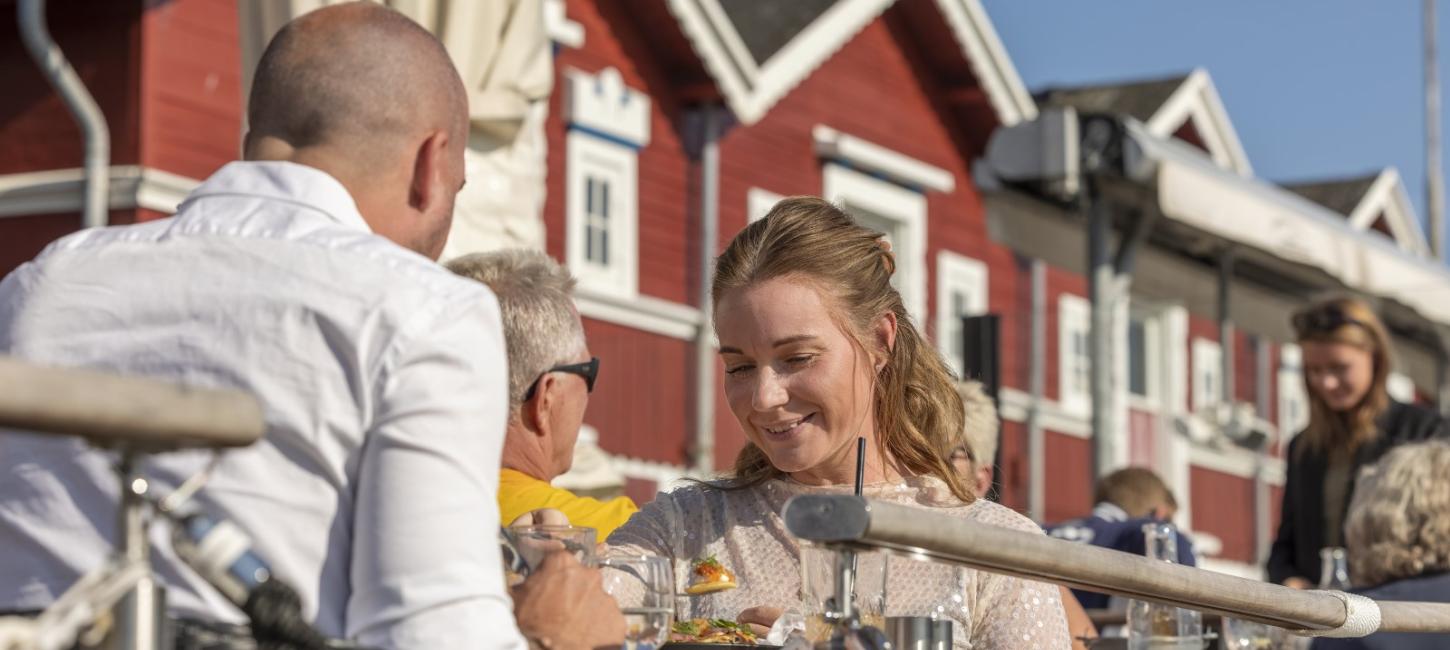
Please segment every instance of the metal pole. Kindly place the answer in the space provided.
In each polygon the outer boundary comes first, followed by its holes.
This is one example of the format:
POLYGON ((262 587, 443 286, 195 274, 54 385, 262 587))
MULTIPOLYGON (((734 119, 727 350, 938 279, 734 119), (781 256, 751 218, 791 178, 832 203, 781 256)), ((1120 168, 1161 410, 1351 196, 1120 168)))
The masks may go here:
MULTIPOLYGON (((782 515, 787 530, 798 539, 865 549, 888 549, 912 558, 930 560, 1208 612, 1298 630, 1324 630, 1341 627, 1349 617, 1344 602, 1328 591, 1300 590, 1172 563, 1085 544, 983 524, 910 506, 862 499, 851 495, 799 495, 787 502, 782 515)), ((1450 632, 1450 603, 1379 601, 1382 619, 1379 630, 1391 632, 1450 632)))
POLYGON ((1424 74, 1426 145, 1426 187, 1430 242, 1435 258, 1443 261, 1445 257, 1444 190, 1442 164, 1440 88, 1439 84, 1436 37, 1437 33, 1435 0, 1423 0, 1424 74))
POLYGON ((1093 446, 1094 478, 1105 476, 1116 467, 1118 431, 1113 396, 1113 374, 1114 354, 1112 322, 1116 299, 1114 293, 1115 271, 1108 251, 1112 219, 1097 190, 1096 180, 1089 176, 1084 179, 1082 195, 1088 222, 1088 254, 1091 319, 1089 352, 1091 369, 1090 382, 1093 446))
POLYGON ((718 246, 719 168, 718 140, 721 129, 719 109, 713 106, 703 108, 701 163, 700 243, 699 294, 700 323, 695 342, 696 395, 695 400, 695 439, 690 451, 692 470, 701 473, 713 471, 716 355, 714 346, 711 291, 715 252, 718 246))
POLYGON ((1029 353, 1029 381, 1030 401, 1026 419, 1028 456, 1029 462, 1028 491, 1028 516, 1035 521, 1043 521, 1045 517, 1045 435, 1041 420, 1041 403, 1044 398, 1046 343, 1046 268, 1042 260, 1030 259, 1031 323, 1031 337, 1029 353))
POLYGON ((1230 303, 1232 279, 1235 259, 1232 248, 1223 250, 1219 257, 1218 291, 1217 302, 1222 377, 1220 403, 1231 406, 1235 401, 1235 332, 1230 303))
POLYGON ((21 0, 17 5, 17 15, 21 36, 28 51, 50 84, 54 87, 81 128, 84 142, 85 192, 83 214, 83 223, 86 228, 106 226, 108 220, 109 200, 109 169, 110 147, 109 130, 103 113, 59 48, 48 33, 45 22, 45 0, 21 0))
MULTIPOLYGON (((1265 565, 1271 540, 1270 535, 1271 530, 1269 488, 1265 476, 1268 463, 1270 446, 1266 439, 1256 451, 1253 489, 1254 493, 1254 532, 1256 565, 1265 565)), ((1268 340, 1261 336, 1256 336, 1254 346, 1256 366, 1255 375, 1256 401, 1256 413, 1261 414, 1270 413, 1270 384, 1272 376, 1268 340)))
MULTIPOLYGON (((161 650, 170 644, 166 634, 164 592, 153 576, 149 574, 138 582, 115 607, 114 647, 120 650, 161 650)), ((129 563, 150 566, 150 549, 147 537, 147 506, 145 496, 149 488, 148 482, 139 473, 137 453, 128 450, 123 453, 118 472, 120 479, 120 508, 118 526, 122 542, 122 556, 129 563)))

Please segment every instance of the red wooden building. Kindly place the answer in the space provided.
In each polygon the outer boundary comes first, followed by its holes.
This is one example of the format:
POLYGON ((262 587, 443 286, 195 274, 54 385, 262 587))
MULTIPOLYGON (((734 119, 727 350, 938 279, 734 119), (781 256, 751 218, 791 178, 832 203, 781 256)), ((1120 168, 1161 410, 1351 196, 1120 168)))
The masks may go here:
MULTIPOLYGON (((1002 502, 1051 522, 1088 511, 1094 468, 1087 376, 1088 307, 1080 226, 1029 200, 1017 209, 996 208, 972 172, 998 128, 1034 121, 1041 107, 1111 112, 1136 120, 1152 137, 1190 147, 1205 163, 1252 184, 1252 170, 1206 72, 1175 79, 1028 94, 978 0, 798 0, 776 3, 709 0, 550 0, 543 3, 554 51, 554 91, 548 101, 544 248, 581 277, 578 300, 592 349, 605 366, 586 418, 640 500, 676 477, 728 467, 744 438, 724 404, 701 285, 706 262, 749 220, 763 215, 780 195, 817 194, 838 202, 864 222, 889 234, 899 258, 898 285, 918 323, 961 369, 961 316, 990 312, 1001 315, 1002 430, 1002 502), (1042 433, 1041 457, 1029 457, 1029 428, 1042 433), (1046 262, 1043 286, 1033 283, 1033 260, 1046 262), (1034 302, 1040 303, 1041 341, 1033 341, 1034 302)), ((1305 413, 1294 352, 1283 348, 1291 299, 1260 287, 1246 290, 1258 313, 1222 347, 1209 271, 1157 254, 1166 273, 1140 274, 1121 322, 1118 464, 1150 464, 1174 484, 1183 506, 1179 522, 1195 532, 1219 568, 1250 574, 1273 524, 1282 472, 1280 431, 1296 430, 1305 413), (1233 418, 1270 437, 1263 453, 1226 440, 1218 432, 1233 418), (1223 399, 1223 348, 1235 359, 1232 399, 1223 399)), ((49 27, 106 114, 113 137, 111 223, 163 218, 199 180, 236 156, 242 125, 242 47, 237 4, 228 0, 131 1, 54 4, 49 27)), ((79 227, 81 146, 78 129, 21 47, 13 21, 0 19, 0 70, 9 93, 0 112, 0 273, 6 273, 53 239, 79 227)), ((1392 171, 1359 189, 1298 188, 1367 236, 1389 237, 1407 259, 1424 255, 1424 240, 1392 171)), ((1433 370, 1417 366, 1410 381, 1431 393, 1433 370)), ((0 15, 13 15, 13 2, 0 0, 0 15)))

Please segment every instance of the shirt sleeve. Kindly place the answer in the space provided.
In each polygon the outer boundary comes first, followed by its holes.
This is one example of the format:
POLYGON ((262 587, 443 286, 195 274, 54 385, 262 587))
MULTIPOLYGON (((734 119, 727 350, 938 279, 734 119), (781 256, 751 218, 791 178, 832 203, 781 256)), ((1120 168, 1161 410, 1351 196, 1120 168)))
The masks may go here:
POLYGON ((347 636, 367 646, 382 648, 524 648, 526 644, 516 627, 505 585, 499 545, 498 475, 507 409, 507 367, 497 306, 490 293, 474 293, 460 304, 428 317, 419 316, 387 351, 379 377, 373 424, 365 438, 355 490, 350 594, 345 625, 347 636))
MULTIPOLYGON (((1071 646, 1071 638, 1061 597, 1061 589, 1052 584, 978 570, 973 628, 970 638, 972 647, 987 650, 1004 650, 1020 648, 1038 648, 1048 650, 1068 650, 1071 646)), ((1026 518, 1004 509, 1001 514, 985 518, 981 522, 1031 534, 1043 534, 1042 529, 1026 518)))

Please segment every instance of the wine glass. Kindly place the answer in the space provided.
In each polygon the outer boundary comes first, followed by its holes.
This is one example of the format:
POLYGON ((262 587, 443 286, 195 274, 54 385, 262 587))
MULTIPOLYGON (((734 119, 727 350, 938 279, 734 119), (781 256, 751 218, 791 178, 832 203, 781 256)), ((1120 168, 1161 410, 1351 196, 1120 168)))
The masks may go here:
POLYGON ((598 563, 605 591, 614 597, 624 615, 626 624, 625 650, 648 649, 658 648, 668 639, 674 618, 674 574, 668 558, 650 555, 627 556, 613 556, 600 559, 598 563))

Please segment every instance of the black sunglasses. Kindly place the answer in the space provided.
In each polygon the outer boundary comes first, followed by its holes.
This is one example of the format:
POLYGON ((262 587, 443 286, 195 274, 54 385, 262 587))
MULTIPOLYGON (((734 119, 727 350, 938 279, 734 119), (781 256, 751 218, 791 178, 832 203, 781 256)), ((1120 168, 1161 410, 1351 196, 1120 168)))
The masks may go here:
POLYGON ((1345 313, 1343 309, 1336 305, 1327 305, 1299 312, 1293 315, 1291 323, 1298 337, 1303 338, 1313 334, 1325 334, 1333 332, 1346 325, 1353 325, 1368 329, 1366 324, 1345 313))
POLYGON ((526 402, 532 399, 542 378, 546 375, 553 372, 563 372, 578 375, 586 381, 587 391, 592 393, 599 369, 599 361, 598 357, 592 357, 589 361, 580 363, 558 365, 548 369, 539 375, 524 393, 522 401, 526 402))

